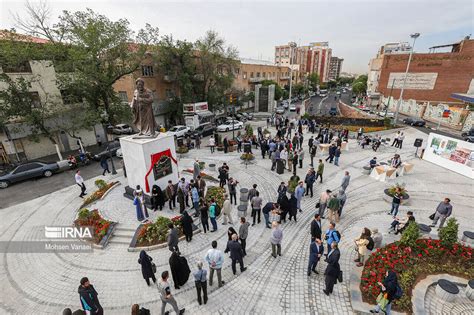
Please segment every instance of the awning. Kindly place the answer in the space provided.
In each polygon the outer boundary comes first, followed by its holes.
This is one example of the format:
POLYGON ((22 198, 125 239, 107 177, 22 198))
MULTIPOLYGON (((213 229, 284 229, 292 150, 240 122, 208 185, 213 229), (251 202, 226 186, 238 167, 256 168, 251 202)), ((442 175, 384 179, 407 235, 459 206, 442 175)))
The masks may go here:
POLYGON ((451 98, 457 99, 463 101, 463 102, 472 103, 474 104, 474 94, 458 93, 452 93, 451 96, 451 98))

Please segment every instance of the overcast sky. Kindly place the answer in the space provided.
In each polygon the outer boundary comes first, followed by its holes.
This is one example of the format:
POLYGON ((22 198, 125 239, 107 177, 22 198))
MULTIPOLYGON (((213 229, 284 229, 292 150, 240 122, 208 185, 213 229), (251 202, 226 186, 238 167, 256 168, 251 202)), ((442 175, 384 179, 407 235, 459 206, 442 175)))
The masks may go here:
MULTIPOLYGON (((274 46, 294 41, 302 45, 316 41, 328 41, 333 51, 333 55, 344 58, 343 72, 366 73, 368 62, 375 55, 379 47, 387 42, 410 41, 409 34, 419 32, 422 36, 417 40, 415 51, 427 51, 430 46, 453 43, 472 33, 474 20, 473 2, 469 0, 383 0, 361 1, 357 0, 305 1, 203 1, 117 0, 81 0, 55 1, 49 0, 54 19, 64 10, 75 11, 90 8, 112 19, 125 18, 129 20, 133 29, 140 29, 146 22, 158 27, 161 34, 172 34, 176 38, 193 41, 200 37, 209 29, 215 29, 230 43, 237 47, 240 57, 273 60, 274 46)), ((13 13, 24 14, 24 1, 0 0, 0 28, 7 29, 14 27, 13 13)))

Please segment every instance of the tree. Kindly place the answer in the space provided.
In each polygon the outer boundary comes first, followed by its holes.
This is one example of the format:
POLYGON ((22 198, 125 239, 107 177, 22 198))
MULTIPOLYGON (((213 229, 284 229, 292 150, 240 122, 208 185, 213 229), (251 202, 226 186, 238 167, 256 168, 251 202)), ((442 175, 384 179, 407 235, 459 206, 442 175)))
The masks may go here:
POLYGON ((292 94, 295 95, 300 95, 306 93, 307 88, 302 84, 300 83, 298 83, 292 86, 292 94))
POLYGON ((350 77, 339 77, 337 80, 340 85, 352 84, 354 80, 354 78, 350 77))
POLYGON ((46 38, 49 42, 42 45, 42 49, 47 49, 50 56, 57 70, 68 72, 58 75, 58 82, 61 90, 71 91, 78 98, 84 99, 89 106, 88 110, 98 113, 103 122, 109 121, 114 123, 130 117, 130 109, 123 105, 113 88, 114 83, 126 75, 131 74, 139 68, 146 53, 150 51, 158 41, 158 29, 146 24, 145 28, 138 31, 136 35, 129 27, 129 22, 125 19, 111 21, 105 16, 90 10, 73 12, 63 11, 57 24, 49 25, 49 9, 40 2, 37 6, 27 4, 26 9, 28 16, 25 20, 17 16, 17 22, 20 28, 29 34, 46 38))
POLYGON ((448 218, 446 226, 443 227, 439 229, 439 233, 438 233, 441 240, 441 244, 445 247, 449 248, 450 249, 452 248, 454 244, 458 242, 458 234, 459 224, 458 224, 456 219, 454 218, 448 218))
POLYGON ((195 45, 198 74, 202 79, 201 84, 197 84, 199 88, 202 99, 207 101, 212 110, 219 109, 223 104, 223 97, 225 93, 232 85, 234 78, 234 71, 238 64, 238 51, 232 46, 226 46, 225 41, 216 31, 207 31, 204 37, 196 41, 195 45))
POLYGON ((328 88, 328 84, 323 82, 320 84, 320 89, 327 89, 328 88))
POLYGON ((273 84, 275 87, 275 91, 274 100, 278 100, 277 101, 281 99, 283 95, 283 90, 278 84, 278 83, 272 80, 264 80, 260 83, 264 86, 268 86, 273 84))
POLYGON ((352 83, 353 93, 358 94, 365 94, 367 90, 367 82, 368 78, 367 75, 361 75, 352 83))
POLYGON ((311 73, 308 77, 308 78, 310 85, 313 89, 313 90, 317 90, 318 84, 319 86, 320 79, 318 74, 316 73, 311 73))

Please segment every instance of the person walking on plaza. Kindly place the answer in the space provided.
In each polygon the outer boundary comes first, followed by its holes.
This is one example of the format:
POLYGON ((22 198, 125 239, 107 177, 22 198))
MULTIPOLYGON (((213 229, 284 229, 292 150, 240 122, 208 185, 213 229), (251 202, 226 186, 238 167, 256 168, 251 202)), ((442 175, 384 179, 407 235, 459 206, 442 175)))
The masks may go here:
POLYGON ((231 176, 228 182, 228 187, 230 198, 230 202, 232 205, 232 200, 234 200, 234 205, 237 205, 236 196, 237 192, 236 187, 239 182, 232 177, 231 176))
POLYGON ((314 167, 314 166, 313 162, 316 155, 317 150, 317 146, 316 145, 312 145, 309 151, 311 160, 311 162, 310 166, 313 167, 314 167))
POLYGON ((80 285, 78 291, 82 307, 84 311, 88 311, 92 315, 104 315, 103 309, 98 298, 98 294, 93 285, 89 281, 88 277, 83 277, 80 281, 80 285))
POLYGON ((193 220, 186 210, 185 212, 184 210, 182 217, 181 218, 181 223, 183 232, 185 236, 187 242, 191 242, 192 241, 193 231, 193 220))
MULTIPOLYGON (((186 207, 189 207, 189 197, 190 185, 186 180, 184 177, 178 182, 178 188, 177 186, 178 192, 178 193, 181 191, 184 198, 186 207)), ((183 206, 184 208, 184 204, 183 202, 183 206)), ((181 204, 180 207, 181 209, 181 204)), ((181 212, 182 214, 182 211, 181 212)))
POLYGON ((199 209, 201 224, 204 231, 205 234, 206 232, 210 230, 209 227, 209 218, 208 207, 203 198, 201 198, 200 201, 200 209, 199 209))
POLYGON ((287 160, 287 167, 289 172, 292 172, 292 168, 294 155, 293 150, 289 149, 291 150, 288 150, 287 157, 288 155, 287 160))
POLYGON ((199 175, 197 178, 195 185, 198 189, 199 195, 202 199, 205 195, 206 189, 206 183, 204 179, 199 175))
POLYGON ((327 158, 325 159, 326 163, 329 159, 329 163, 333 163, 334 158, 335 156, 336 146, 333 142, 333 144, 331 144, 328 150, 328 154, 329 154, 327 158))
POLYGON ((298 164, 298 159, 299 161, 298 152, 297 153, 296 149, 294 149, 293 154, 293 162, 292 160, 293 167, 292 165, 293 169, 293 173, 296 177, 296 175, 298 164))
POLYGON ((256 191, 256 195, 251 199, 250 203, 252 211, 251 214, 253 220, 252 225, 253 227, 256 223, 256 220, 258 224, 259 223, 261 222, 261 211, 263 200, 259 195, 259 193, 260 192, 256 191), (258 220, 257 218, 258 215, 258 220))
POLYGON ((102 167, 103 171, 102 176, 105 176, 106 173, 111 173, 109 169, 108 160, 107 162, 108 158, 104 155, 103 155, 100 160, 100 166, 102 167))
POLYGON ((388 214, 394 217, 396 217, 398 213, 400 204, 402 199, 403 199, 403 196, 401 192, 401 188, 397 186, 393 195, 392 204, 390 212, 388 214))
POLYGON ((340 189, 337 195, 337 199, 339 200, 339 209, 338 211, 339 219, 342 215, 342 211, 344 206, 347 199, 347 195, 345 194, 344 190, 340 189))
POLYGON ((169 201, 169 209, 172 210, 176 207, 176 192, 175 187, 170 179, 168 182, 168 184, 165 190, 165 194, 167 198, 169 201))
POLYGON ((324 252, 324 248, 321 239, 317 238, 311 241, 310 248, 309 260, 308 264, 307 273, 308 278, 311 274, 311 271, 315 272, 313 273, 319 274, 317 270, 316 269, 318 263, 324 252))
POLYGON ((216 210, 217 205, 214 198, 211 199, 211 204, 209 207, 209 216, 212 226, 213 229, 210 231, 213 232, 217 231, 217 223, 216 219, 217 215, 216 210))
POLYGON ((403 142, 405 137, 403 132, 402 131, 398 137, 398 140, 395 147, 400 148, 398 149, 402 149, 403 142))
POLYGON ((201 168, 200 170, 199 160, 197 159, 195 159, 193 166, 193 180, 196 181, 198 176, 200 176, 201 168))
POLYGON ((179 243, 178 231, 176 227, 175 227, 173 223, 169 223, 168 226, 169 230, 167 238, 167 242, 169 250, 172 252, 176 251, 179 252, 178 241, 179 243))
POLYGON ((271 228, 270 223, 270 212, 274 210, 275 209, 275 205, 273 202, 269 202, 263 207, 262 212, 264 216, 266 228, 271 228))
POLYGON ((391 311, 392 303, 396 297, 399 285, 396 273, 392 270, 387 270, 384 279, 381 284, 380 282, 376 283, 381 287, 381 291, 382 299, 378 300, 377 305, 374 310, 370 310, 370 313, 378 314, 381 310, 383 314, 389 315, 391 311), (382 300, 385 305, 382 305, 382 300))
POLYGON ((336 243, 336 244, 340 242, 340 236, 339 232, 335 229, 336 224, 334 222, 330 222, 329 227, 325 234, 325 238, 327 243, 328 248, 328 252, 330 252, 332 243, 336 243))
POLYGON ((250 223, 246 221, 245 217, 241 217, 240 219, 239 236, 239 240, 240 238, 243 253, 243 257, 247 255, 246 248, 246 240, 248 236, 248 229, 250 225, 250 223))
POLYGON ((335 166, 339 166, 339 159, 341 155, 341 147, 337 146, 339 147, 336 147, 334 154, 334 164, 335 166))
MULTIPOLYGON (((357 263, 356 267, 360 267, 364 266, 365 260, 365 256, 366 258, 369 242, 369 237, 371 236, 371 232, 368 228, 364 228, 363 231, 359 237, 354 240, 355 245, 356 245, 358 256, 359 257, 353 261, 357 263)), ((373 242, 372 245, 373 247, 373 242)))
POLYGON ((159 186, 157 185, 153 185, 151 193, 151 197, 150 200, 151 202, 152 210, 157 211, 158 209, 162 210, 165 202, 165 200, 163 192, 159 186))
POLYGON ((310 197, 313 198, 313 185, 315 181, 315 173, 313 168, 310 168, 307 173, 305 178, 306 188, 306 195, 307 197, 310 192, 310 197))
POLYGON ((331 191, 332 190, 326 190, 321 193, 319 201, 319 213, 322 219, 326 218, 324 216, 324 215, 327 205, 327 203, 330 197, 331 191))
POLYGON ((251 201, 254 196, 256 196, 257 192, 258 192, 257 188, 257 184, 253 184, 251 189, 249 189, 248 196, 248 201, 251 201))
POLYGON ((442 228, 444 224, 446 219, 452 214, 452 206, 450 203, 451 200, 449 198, 445 198, 444 201, 439 204, 436 209, 436 213, 434 214, 434 218, 432 224, 429 226, 434 227, 435 227, 439 219, 440 219, 440 223, 439 228, 442 228))
POLYGON ((278 222, 274 221, 273 223, 272 221, 272 230, 271 234, 270 239, 272 250, 272 255, 275 259, 277 256, 281 256, 281 242, 283 238, 283 232, 278 222))
POLYGON ((215 139, 212 135, 209 139, 209 143, 208 141, 209 145, 211 154, 214 153, 215 149, 216 141, 215 143, 215 139))
POLYGON ((187 282, 189 278, 189 274, 191 273, 189 266, 185 257, 181 256, 179 252, 175 251, 171 254, 169 259, 169 263, 174 284, 176 290, 183 286, 187 282))
POLYGON ((221 286, 225 283, 222 279, 221 275, 221 271, 224 260, 224 256, 222 252, 223 251, 218 250, 217 247, 217 241, 212 241, 211 245, 212 247, 207 253, 205 257, 206 260, 209 265, 209 286, 212 286, 214 272, 218 273, 217 274, 218 283, 218 287, 223 287, 221 286))
POLYGON ((232 208, 231 201, 230 201, 228 196, 226 193, 224 197, 225 199, 222 208, 223 221, 222 225, 227 225, 227 221, 229 221, 230 224, 233 224, 232 215, 231 216, 232 208))
POLYGON ((328 254, 326 258, 327 266, 325 272, 325 289, 322 291, 328 296, 333 293, 333 288, 336 283, 340 273, 340 267, 339 262, 340 256, 340 252, 338 248, 338 244, 334 241, 331 246, 331 249, 328 254))
POLYGON ((321 239, 322 231, 322 227, 321 218, 319 214, 320 213, 318 213, 314 215, 314 219, 311 223, 311 229, 310 227, 311 236, 311 240, 314 241, 316 239, 321 239))
POLYGON ((232 240, 228 241, 227 248, 225 252, 225 253, 230 252, 230 257, 232 261, 232 270, 234 275, 236 275, 236 263, 239 262, 240 268, 241 273, 248 269, 244 267, 243 257, 243 253, 241 244, 238 242, 238 238, 237 234, 233 234, 232 236, 232 240))
POLYGON ((400 131, 397 131, 396 135, 394 137, 393 141, 391 145, 393 148, 394 144, 396 148, 398 145, 398 139, 400 135, 400 131))
POLYGON ((160 294, 160 298, 162 302, 161 311, 161 315, 164 315, 168 313, 166 311, 165 313, 166 305, 170 304, 175 312, 175 313, 180 315, 184 313, 185 309, 184 308, 180 310, 179 309, 176 301, 172 295, 171 292, 170 286, 168 282, 169 276, 169 272, 167 271, 163 271, 161 275, 161 279, 158 284, 158 289, 160 294))
POLYGON ((339 211, 340 205, 338 197, 337 199, 337 194, 335 194, 331 196, 327 204, 327 206, 329 210, 329 219, 331 222, 335 222, 338 223, 339 221, 339 211))
POLYGON ((303 168, 304 151, 301 147, 298 152, 299 168, 303 168))
POLYGON ((195 280, 195 284, 197 292, 197 297, 199 305, 202 305, 202 303, 207 304, 208 297, 207 294, 207 270, 203 269, 203 265, 202 261, 197 263, 197 268, 198 268, 193 274, 195 280), (201 290, 203 294, 203 300, 201 297, 201 290))
POLYGON ((148 256, 144 249, 140 251, 138 262, 141 266, 142 275, 146 282, 149 287, 150 285, 150 278, 152 279, 155 284, 156 282, 156 278, 154 274, 152 263, 152 257, 148 256))
POLYGON ((81 188, 81 193, 79 197, 82 198, 83 198, 83 196, 87 195, 86 191, 86 187, 84 183, 84 180, 80 174, 80 170, 77 170, 75 176, 75 181, 77 185, 81 188))
POLYGON ((322 160, 323 159, 319 159, 319 162, 316 174, 315 181, 319 178, 320 178, 320 183, 324 182, 323 181, 324 164, 322 160))
POLYGON ((300 212, 302 212, 301 205, 301 201, 304 195, 305 195, 305 191, 306 191, 303 185, 303 183, 301 180, 295 190, 295 196, 297 200, 297 207, 300 212))
POLYGON ((294 219, 294 221, 297 222, 297 220, 296 216, 298 211, 298 207, 297 202, 298 204, 297 198, 296 198, 294 193, 292 194, 291 195, 288 203, 289 205, 289 220, 290 222, 293 217, 294 219))
POLYGON ((350 173, 347 171, 345 171, 345 175, 342 180, 341 184, 341 188, 345 191, 349 185, 350 181, 350 173))
POLYGON ((195 208, 195 212, 194 216, 196 217, 199 217, 199 205, 200 197, 197 185, 195 184, 193 184, 191 190, 191 197, 193 205, 194 210, 195 208))

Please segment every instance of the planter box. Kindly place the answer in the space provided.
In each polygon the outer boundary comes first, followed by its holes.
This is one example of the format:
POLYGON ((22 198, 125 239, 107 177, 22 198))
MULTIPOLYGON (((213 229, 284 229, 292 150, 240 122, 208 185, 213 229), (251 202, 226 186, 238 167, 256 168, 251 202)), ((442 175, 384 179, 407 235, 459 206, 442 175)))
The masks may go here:
MULTIPOLYGON (((393 199, 393 196, 390 196, 388 193, 388 189, 386 189, 385 188, 383 197, 385 201, 391 204, 393 199)), ((404 194, 400 204, 403 205, 409 205, 410 197, 408 194, 404 194)))
POLYGON ((112 236, 117 224, 116 222, 112 222, 110 225, 108 230, 106 234, 101 240, 99 244, 96 244, 92 243, 92 247, 98 249, 104 249, 107 245, 109 241, 112 236))

